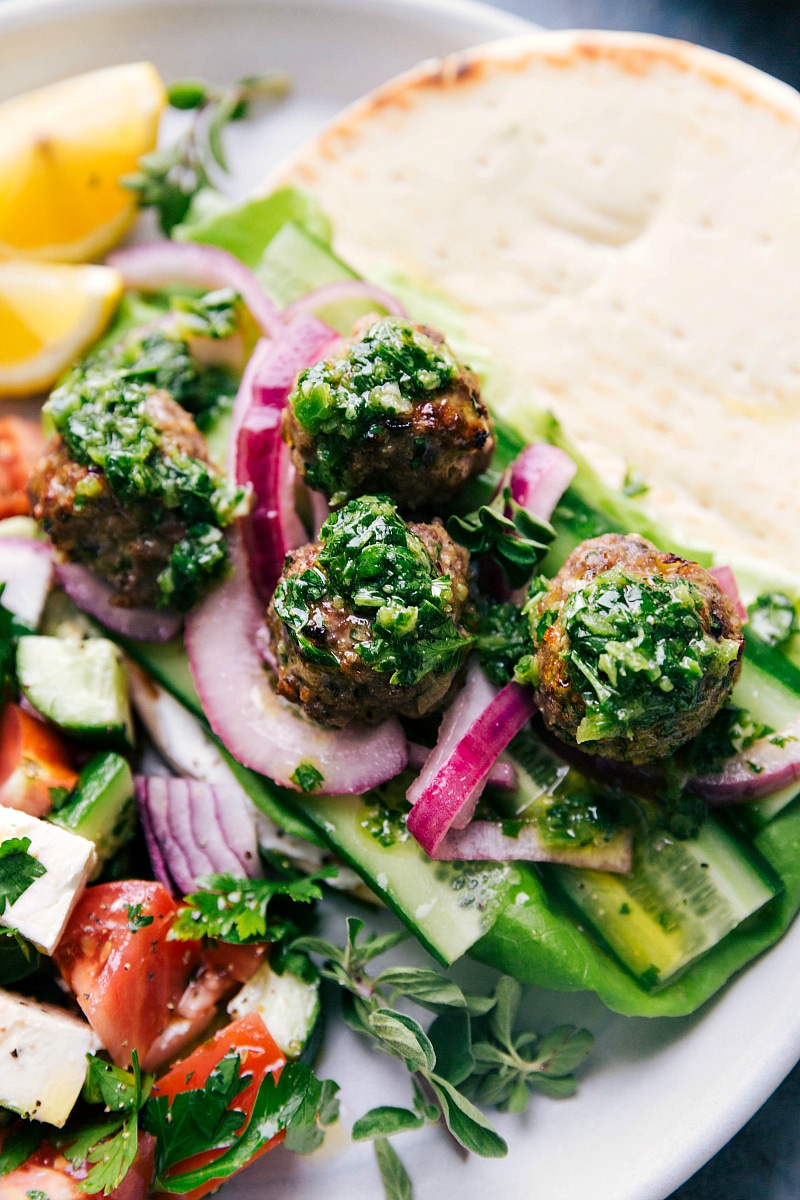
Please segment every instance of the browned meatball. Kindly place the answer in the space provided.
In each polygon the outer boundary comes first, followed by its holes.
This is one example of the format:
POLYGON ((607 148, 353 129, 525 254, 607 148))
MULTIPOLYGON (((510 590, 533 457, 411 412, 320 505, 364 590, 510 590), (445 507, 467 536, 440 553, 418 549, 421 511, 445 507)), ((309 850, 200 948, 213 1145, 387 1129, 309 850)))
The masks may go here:
MULTIPOLYGON (((342 727, 354 719, 376 724, 391 714, 419 717, 443 708, 456 688, 460 670, 470 644, 460 623, 468 592, 469 553, 453 541, 437 519, 431 523, 407 525, 410 541, 429 560, 428 581, 449 577, 449 595, 442 600, 432 625, 428 614, 428 630, 417 670, 408 671, 405 682, 391 682, 396 672, 381 661, 375 663, 371 652, 381 647, 380 611, 345 594, 322 541, 291 552, 266 618, 269 657, 278 672, 278 693, 301 706, 311 719, 327 726, 342 727), (291 626, 278 614, 297 602, 290 588, 297 578, 323 578, 318 599, 308 600, 306 618, 291 626)), ((422 624, 421 618, 406 637, 384 643, 383 650, 407 646, 413 653, 418 647, 411 644, 422 624)), ((361 499, 348 505, 343 513, 362 503, 361 499)))
MULTIPOLYGON (((161 594, 157 579, 169 562, 173 547, 187 533, 187 523, 177 509, 167 509, 149 499, 123 501, 116 495, 99 469, 74 462, 62 438, 56 434, 50 441, 31 478, 30 486, 34 515, 63 559, 84 564, 110 584, 116 594, 111 603, 124 607, 157 605, 161 594)), ((157 391, 147 397, 144 406, 148 416, 161 432, 161 445, 166 453, 177 453, 207 462, 206 443, 190 415, 165 392, 157 391)))
POLYGON ((338 354, 303 371, 298 378, 283 419, 283 437, 292 450, 293 462, 309 484, 337 503, 350 496, 376 491, 388 493, 403 511, 420 511, 446 503, 472 478, 487 468, 495 446, 490 416, 482 400, 476 374, 456 361, 441 334, 432 328, 393 318, 376 319, 372 316, 359 323, 338 354))
POLYGON ((698 564, 660 551, 641 536, 610 534, 584 542, 570 555, 537 604, 533 629, 539 680, 535 698, 546 725, 565 741, 578 743, 590 752, 636 764, 664 757, 695 736, 726 702, 740 672, 743 641, 739 616, 714 578, 698 564))

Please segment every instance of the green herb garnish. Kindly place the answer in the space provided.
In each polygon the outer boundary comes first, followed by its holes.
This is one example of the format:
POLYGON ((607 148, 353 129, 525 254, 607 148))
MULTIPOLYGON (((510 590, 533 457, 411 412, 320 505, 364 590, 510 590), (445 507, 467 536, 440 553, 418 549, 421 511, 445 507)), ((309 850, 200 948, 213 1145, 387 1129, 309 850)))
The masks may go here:
POLYGON ((246 117, 253 101, 260 98, 281 98, 288 91, 288 79, 283 73, 273 72, 265 75, 245 77, 229 88, 223 88, 199 79, 187 79, 174 82, 168 89, 169 104, 175 109, 194 111, 194 116, 187 130, 170 146, 159 148, 140 158, 137 172, 122 178, 122 184, 137 194, 141 206, 157 209, 161 231, 167 235, 186 217, 193 199, 200 191, 213 186, 211 175, 214 165, 224 172, 229 170, 221 137, 226 123, 246 117))
POLYGON ((511 498, 510 489, 504 489, 496 500, 465 516, 452 515, 447 522, 447 528, 452 537, 476 556, 489 555, 500 567, 509 586, 516 589, 527 585, 537 564, 544 558, 556 534, 549 522, 536 518, 511 498))
POLYGON ((796 608, 789 596, 779 592, 761 594, 748 610, 749 628, 761 641, 770 646, 778 648, 784 645, 798 630, 798 621, 796 608))
POLYGON ((326 867, 313 875, 284 877, 275 879, 244 879, 225 874, 207 876, 199 880, 200 889, 186 897, 187 904, 180 909, 171 929, 171 936, 182 941, 208 937, 236 944, 278 940, 285 932, 286 922, 268 920, 268 909, 273 897, 282 896, 291 901, 307 903, 322 897, 318 881, 336 876, 336 867, 326 867))
POLYGON ((702 593, 696 584, 682 579, 642 579, 629 576, 617 566, 595 578, 583 582, 568 597, 560 612, 548 607, 535 622, 535 639, 538 643, 557 616, 569 642, 563 656, 570 667, 571 684, 583 699, 587 711, 577 728, 576 739, 579 743, 622 735, 631 737, 636 729, 695 709, 708 676, 723 677, 741 650, 737 639, 710 637, 701 624, 702 593))
POLYGON ((320 532, 321 549, 314 568, 282 579, 275 590, 274 609, 306 659, 335 667, 338 662, 331 652, 317 645, 308 635, 313 619, 314 604, 325 598, 369 619, 363 630, 363 639, 355 646, 358 654, 374 671, 389 674, 391 684, 412 685, 431 672, 446 672, 456 668, 472 639, 459 632, 453 620, 453 597, 450 576, 437 576, 423 541, 401 520, 393 503, 387 496, 362 496, 328 517, 320 532))
POLYGON ((288 400, 299 423, 316 441, 316 460, 306 468, 310 485, 325 492, 336 504, 350 494, 346 462, 354 447, 368 441, 373 430, 389 422, 409 423, 415 400, 430 397, 453 381, 458 373, 459 365, 445 344, 437 344, 410 322, 393 316, 377 320, 341 357, 323 360, 302 371, 288 400))
POLYGON ((36 879, 46 874, 47 868, 28 852, 31 844, 30 837, 8 838, 0 844, 0 916, 4 913, 7 906, 13 906, 28 889, 36 879))

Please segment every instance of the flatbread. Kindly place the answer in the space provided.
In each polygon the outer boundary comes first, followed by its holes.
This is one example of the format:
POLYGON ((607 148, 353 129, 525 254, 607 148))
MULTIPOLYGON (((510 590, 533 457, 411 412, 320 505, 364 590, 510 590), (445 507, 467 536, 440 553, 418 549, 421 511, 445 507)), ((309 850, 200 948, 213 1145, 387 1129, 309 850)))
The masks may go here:
POLYGON ((583 447, 601 443, 656 483, 651 502, 666 504, 697 533, 793 566, 800 558, 797 475, 800 452, 800 94, 736 60, 694 46, 648 35, 577 31, 534 33, 419 66, 347 110, 322 136, 295 155, 270 182, 292 182, 313 192, 333 219, 339 253, 367 275, 385 263, 434 286, 464 307, 469 334, 505 364, 507 384, 494 402, 523 427, 533 406, 550 407, 583 447))

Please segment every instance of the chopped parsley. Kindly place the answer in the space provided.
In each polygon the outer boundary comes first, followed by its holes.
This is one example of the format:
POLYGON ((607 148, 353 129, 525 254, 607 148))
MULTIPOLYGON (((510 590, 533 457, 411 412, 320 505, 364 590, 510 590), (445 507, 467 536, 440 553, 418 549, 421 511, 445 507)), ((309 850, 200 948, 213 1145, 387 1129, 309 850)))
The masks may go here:
MULTIPOLYGON (((45 406, 71 457, 79 464, 101 470, 111 490, 124 502, 146 506, 154 524, 167 512, 176 509, 187 526, 186 534, 173 547, 169 563, 159 576, 160 603, 185 611, 192 606, 209 584, 221 577, 227 564, 227 551, 222 530, 235 518, 244 494, 206 462, 193 457, 172 443, 148 408, 148 400, 162 388, 186 408, 198 413, 210 411, 220 398, 221 382, 210 368, 196 368, 179 330, 203 331, 210 336, 222 336, 234 294, 212 294, 183 313, 174 326, 134 331, 117 346, 103 349, 76 367, 45 406)), ((100 492, 100 479, 90 474, 79 487, 75 503, 87 502, 100 492)))
POLYGON ((761 594, 748 609, 749 629, 763 642, 772 647, 778 648, 784 645, 794 633, 798 632, 798 620, 795 605, 787 595, 779 592, 761 594))
POLYGON ((324 782, 324 775, 311 763, 303 760, 297 767, 290 777, 291 782, 295 784, 303 793, 311 793, 319 789, 324 782))
POLYGON ((302 371, 288 400, 299 423, 316 441, 316 460, 308 467, 308 482, 338 502, 349 495, 348 459, 354 447, 369 441, 375 430, 389 422, 408 425, 415 401, 428 397, 454 381, 460 366, 446 345, 438 344, 411 323, 393 316, 377 320, 342 357, 326 359, 302 371))
POLYGON ((244 879, 225 874, 207 876, 199 880, 200 889, 186 897, 186 906, 180 909, 171 929, 171 936, 181 941, 209 937, 236 944, 279 940, 285 931, 286 921, 269 919, 268 908, 274 897, 282 896, 291 901, 307 903, 322 898, 319 881, 334 876, 337 869, 328 867, 312 875, 301 877, 295 876, 276 879, 244 879))
POLYGON ((46 867, 29 853, 30 839, 26 837, 5 839, 0 845, 0 916, 4 913, 7 906, 13 906, 28 889, 36 879, 46 874, 46 867))
POLYGON ((696 708, 708 675, 721 679, 739 655, 739 641, 731 638, 712 638, 701 623, 702 594, 697 584, 681 579, 645 579, 628 576, 621 567, 615 567, 596 578, 584 581, 567 599, 559 613, 553 606, 546 607, 535 622, 535 639, 538 644, 555 618, 559 619, 568 640, 563 655, 568 665, 572 685, 584 701, 586 712, 576 731, 577 743, 619 736, 634 736, 636 730, 696 708))
POLYGON ((533 652, 533 644, 527 615, 520 608, 508 601, 499 602, 487 597, 481 597, 477 604, 478 630, 475 645, 480 656, 483 669, 492 682, 501 687, 512 680, 518 663, 533 652))
POLYGON ((337 667, 336 655, 313 641, 319 624, 314 605, 324 599, 363 618, 363 639, 355 646, 360 658, 376 672, 390 674, 390 683, 408 687, 432 672, 446 672, 455 668, 472 640, 460 632, 453 620, 452 581, 448 575, 437 576, 424 543, 401 519, 393 502, 387 496, 362 496, 328 517, 320 532, 322 547, 314 567, 280 581, 274 595, 274 609, 303 655, 310 661, 337 667))

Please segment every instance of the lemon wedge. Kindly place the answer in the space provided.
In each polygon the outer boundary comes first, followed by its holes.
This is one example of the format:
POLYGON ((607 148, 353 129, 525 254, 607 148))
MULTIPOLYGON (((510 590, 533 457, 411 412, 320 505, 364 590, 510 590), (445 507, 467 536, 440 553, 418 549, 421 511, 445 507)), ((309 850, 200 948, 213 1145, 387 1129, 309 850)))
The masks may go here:
POLYGON ((155 147, 160 114, 165 102, 164 86, 151 63, 141 62, 95 71, 22 95, 0 105, 0 257, 28 257, 52 261, 81 262, 101 254, 122 236, 135 215, 136 198, 118 183, 120 177, 135 170, 139 157, 155 147))
POLYGON ((110 321, 123 290, 123 281, 119 272, 107 266, 47 264, 23 260, 7 260, 0 264, 0 397, 31 395, 48 389, 77 356, 99 336, 110 321))

